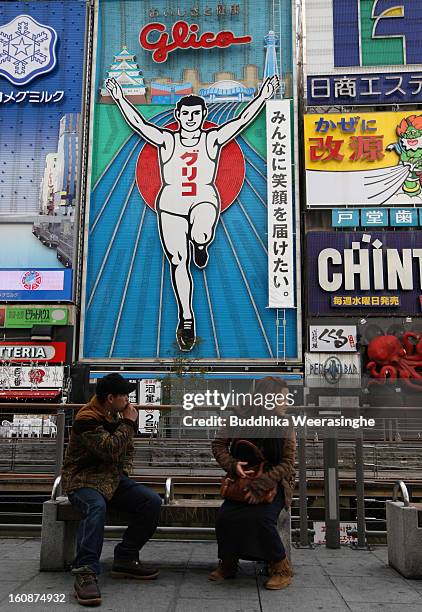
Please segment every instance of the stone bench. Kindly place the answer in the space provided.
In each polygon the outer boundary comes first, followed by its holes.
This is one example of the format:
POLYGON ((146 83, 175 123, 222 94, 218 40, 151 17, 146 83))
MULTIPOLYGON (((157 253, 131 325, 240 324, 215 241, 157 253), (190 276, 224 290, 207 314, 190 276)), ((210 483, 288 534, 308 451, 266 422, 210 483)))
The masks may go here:
MULTIPOLYGON (((62 571, 68 568, 75 555, 76 535, 81 513, 71 505, 67 497, 55 497, 54 492, 60 482, 58 477, 53 488, 52 498, 43 504, 40 562, 40 571, 62 571)), ((178 528, 182 531, 199 533, 205 528, 208 533, 213 531, 218 510, 222 503, 220 499, 178 499, 174 497, 171 479, 167 479, 164 500, 161 510, 158 532, 165 532, 168 527, 178 528)), ((291 522, 290 511, 283 510, 280 514, 278 522, 278 529, 289 559, 291 552, 291 522)), ((120 527, 128 524, 131 515, 108 509, 106 517, 106 526, 120 527)))
POLYGON ((408 499, 403 502, 395 500, 386 502, 387 543, 388 547, 388 563, 407 579, 422 579, 422 503, 414 503, 410 504, 408 499))

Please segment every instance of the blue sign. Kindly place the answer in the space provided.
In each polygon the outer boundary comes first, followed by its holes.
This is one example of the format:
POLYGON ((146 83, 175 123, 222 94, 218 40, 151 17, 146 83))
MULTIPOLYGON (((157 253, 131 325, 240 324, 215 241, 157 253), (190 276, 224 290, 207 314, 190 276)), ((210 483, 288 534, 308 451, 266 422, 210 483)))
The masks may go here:
POLYGON ((57 39, 57 32, 46 24, 39 23, 29 15, 19 15, 6 24, 0 25, 0 41, 3 47, 0 53, 0 73, 14 85, 25 85, 41 74, 50 72, 56 64, 56 55, 55 50, 57 39))
POLYGON ((361 209, 361 227, 373 227, 375 226, 380 227, 384 227, 388 226, 388 209, 382 208, 378 208, 374 209, 361 209))
POLYGON ((69 269, 60 270, 52 268, 47 269, 41 268, 32 269, 24 268, 0 268, 0 301, 23 302, 72 301, 72 283, 73 271, 69 269))
POLYGON ((341 209, 332 209, 332 227, 359 227, 359 209, 351 209, 347 210, 341 209))
POLYGON ((349 104, 368 105, 383 103, 393 104, 398 103, 415 103, 422 102, 422 71, 416 72, 391 73, 336 75, 307 76, 307 100, 309 105, 349 104))
MULTIPOLYGON (((0 2, 0 166, 2 171, 0 187, 0 268, 37 270, 56 269, 65 272, 66 278, 72 279, 66 269, 73 266, 75 222, 78 203, 78 183, 80 143, 80 114, 82 109, 85 56, 85 29, 87 0, 32 0, 24 1, 12 1, 0 2)), ((0 299, 39 299, 27 291, 15 298, 10 298, 11 291, 1 288, 0 299)), ((70 294, 44 292, 45 299, 68 299, 70 294)))
POLYGON ((413 209, 395 208, 391 208, 390 211, 390 225, 394 227, 400 226, 401 227, 414 227, 418 226, 418 209, 414 208, 413 209))
POLYGON ((422 64, 422 3, 418 0, 333 0, 334 67, 359 66, 422 64))

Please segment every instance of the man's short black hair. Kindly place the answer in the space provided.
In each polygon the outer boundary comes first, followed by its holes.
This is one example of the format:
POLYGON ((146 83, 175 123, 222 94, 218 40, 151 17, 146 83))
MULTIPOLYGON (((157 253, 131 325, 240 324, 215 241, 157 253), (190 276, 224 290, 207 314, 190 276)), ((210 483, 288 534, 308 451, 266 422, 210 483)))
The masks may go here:
POLYGON ((125 395, 130 393, 136 389, 136 383, 130 383, 117 373, 111 373, 98 380, 96 387, 96 394, 100 403, 104 403, 106 401, 108 394, 117 395, 121 394, 125 395))
POLYGON ((199 105, 204 109, 202 110, 207 110, 207 107, 205 101, 202 97, 195 95, 188 95, 190 96, 185 96, 178 100, 177 104, 176 105, 176 111, 180 111, 182 106, 194 106, 199 105))

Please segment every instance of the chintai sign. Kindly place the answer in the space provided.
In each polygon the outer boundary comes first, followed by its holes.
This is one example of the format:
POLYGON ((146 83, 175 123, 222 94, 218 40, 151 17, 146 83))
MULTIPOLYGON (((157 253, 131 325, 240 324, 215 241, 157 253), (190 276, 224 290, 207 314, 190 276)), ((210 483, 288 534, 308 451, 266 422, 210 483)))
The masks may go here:
POLYGON ((422 292, 422 234, 417 232, 362 233, 310 232, 307 237, 308 273, 308 312, 313 315, 326 314, 353 314, 366 313, 413 314, 420 313, 420 296, 422 292))

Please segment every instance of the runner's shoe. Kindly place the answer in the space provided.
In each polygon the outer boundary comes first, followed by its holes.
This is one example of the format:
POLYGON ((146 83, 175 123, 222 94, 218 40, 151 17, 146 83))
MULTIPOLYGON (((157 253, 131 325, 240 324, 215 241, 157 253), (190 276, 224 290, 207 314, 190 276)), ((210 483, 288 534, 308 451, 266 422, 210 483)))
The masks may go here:
POLYGON ((179 323, 177 328, 176 337, 179 347, 183 351, 190 351, 195 344, 196 339, 195 332, 195 324, 194 319, 186 319, 180 318, 179 323))
POLYGON ((194 243, 193 245, 194 249, 194 253, 193 257, 195 265, 200 269, 206 268, 208 261, 208 253, 207 246, 205 245, 200 246, 194 243))

